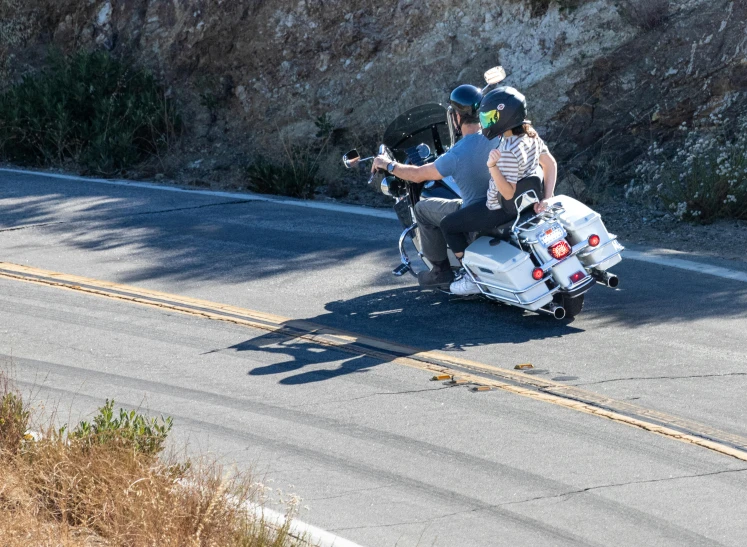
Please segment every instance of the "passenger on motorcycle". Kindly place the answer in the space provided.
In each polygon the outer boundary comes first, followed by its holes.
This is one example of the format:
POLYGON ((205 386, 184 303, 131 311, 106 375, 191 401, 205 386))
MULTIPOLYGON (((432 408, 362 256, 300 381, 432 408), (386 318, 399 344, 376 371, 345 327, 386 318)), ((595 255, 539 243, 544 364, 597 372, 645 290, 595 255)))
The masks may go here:
POLYGON ((418 280, 421 287, 446 288, 455 280, 447 254, 446 240, 440 226, 442 219, 461 208, 477 203, 484 203, 490 177, 486 163, 491 152, 499 142, 487 139, 481 133, 478 111, 482 98, 482 92, 477 87, 462 84, 451 92, 449 110, 450 122, 460 129, 463 137, 446 152, 432 163, 421 166, 406 165, 391 161, 385 156, 379 156, 374 161, 372 169, 384 169, 401 179, 417 183, 441 179, 451 175, 459 189, 463 199, 428 198, 420 200, 415 206, 415 215, 418 226, 422 252, 432 265, 432 270, 418 273, 418 280))
MULTIPOLYGON (((441 225, 444 237, 457 258, 461 259, 469 242, 468 237, 469 233, 488 230, 512 221, 517 216, 514 202, 518 182, 536 173, 538 166, 542 168, 544 176, 544 192, 540 187, 533 188, 537 194, 543 196, 543 202, 535 205, 535 212, 540 212, 546 205, 546 201, 553 196, 557 174, 557 164, 544 142, 526 119, 527 109, 525 96, 512 87, 505 87, 493 90, 485 96, 479 109, 479 116, 483 135, 490 140, 500 135, 504 137, 498 148, 490 151, 487 164, 490 174, 489 188, 482 200, 464 207, 443 219, 441 225)), ((478 294, 481 290, 465 275, 449 287, 453 294, 478 294)))

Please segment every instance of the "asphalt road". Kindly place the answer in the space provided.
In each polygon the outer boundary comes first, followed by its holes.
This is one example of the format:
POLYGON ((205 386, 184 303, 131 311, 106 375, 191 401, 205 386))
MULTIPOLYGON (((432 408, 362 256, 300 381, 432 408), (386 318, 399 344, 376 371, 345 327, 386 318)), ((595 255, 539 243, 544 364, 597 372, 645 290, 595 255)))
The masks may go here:
MULTIPOLYGON (((296 493, 304 500, 300 518, 366 546, 593 545, 744 545, 747 541, 747 462, 633 427, 503 391, 477 392, 430 381, 430 374, 393 362, 263 330, 0 277, 0 359, 34 399, 71 421, 94 410, 105 399, 175 417, 175 445, 187 443, 192 454, 210 452, 253 472, 273 488, 271 498, 296 493)), ((586 311, 570 324, 492 304, 417 291, 412 278, 393 278, 399 224, 390 220, 268 203, 0 173, 0 261, 223 303, 310 322, 509 369, 520 363, 533 363, 531 374, 747 437, 747 283, 627 259, 615 270, 622 280, 619 292, 599 287, 588 294, 586 311)))

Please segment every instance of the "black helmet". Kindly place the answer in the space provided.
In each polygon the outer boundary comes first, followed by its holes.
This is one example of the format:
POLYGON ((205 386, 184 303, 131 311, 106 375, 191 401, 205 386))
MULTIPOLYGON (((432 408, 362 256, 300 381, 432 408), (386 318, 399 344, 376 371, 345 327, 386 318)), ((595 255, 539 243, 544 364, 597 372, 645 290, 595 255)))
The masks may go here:
POLYGON ((475 86, 469 85, 460 85, 452 91, 449 99, 449 103, 457 113, 461 115, 462 119, 462 123, 478 123, 477 113, 483 98, 481 90, 475 86))
POLYGON ((461 135, 461 125, 465 123, 470 124, 479 123, 478 112, 483 95, 480 89, 474 86, 468 85, 460 85, 452 91, 449 100, 449 106, 447 110, 447 119, 451 142, 453 146, 461 135), (460 115, 457 121, 457 113, 460 115))
POLYGON ((482 128, 482 134, 490 140, 502 134, 508 130, 520 126, 527 121, 527 108, 525 96, 513 87, 500 87, 485 95, 479 108, 479 117, 482 128))

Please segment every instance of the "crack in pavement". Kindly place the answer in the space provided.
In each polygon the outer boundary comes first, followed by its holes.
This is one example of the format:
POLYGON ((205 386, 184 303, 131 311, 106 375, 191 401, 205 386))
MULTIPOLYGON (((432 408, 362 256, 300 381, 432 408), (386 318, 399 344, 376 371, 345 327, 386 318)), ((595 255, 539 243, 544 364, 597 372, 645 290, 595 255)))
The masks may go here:
POLYGON ((316 498, 304 498, 304 501, 313 502, 335 499, 363 492, 367 492, 389 488, 396 486, 395 482, 390 484, 382 485, 374 487, 350 490, 336 495, 326 497, 316 498))
MULTIPOLYGON (((152 215, 183 211, 200 209, 212 207, 251 203, 255 202, 252 200, 235 200, 225 202, 204 204, 197 206, 181 207, 161 210, 137 212, 126 215, 130 217, 152 215)), ((0 233, 24 230, 57 225, 72 224, 83 224, 97 221, 82 219, 80 220, 60 221, 44 223, 31 224, 6 228, 0 229, 0 233)), ((118 218, 124 218, 124 216, 119 217, 110 217, 106 219, 109 221, 118 218)))
POLYGON ((638 377, 616 378, 591 382, 568 384, 575 387, 582 386, 597 385, 606 383, 626 381, 645 380, 671 380, 686 379, 709 378, 713 378, 735 376, 747 376, 747 372, 731 372, 727 373, 679 376, 669 376, 647 377, 638 377))
POLYGON ((331 529, 330 532, 340 532, 376 528, 384 528, 415 524, 428 524, 444 518, 479 512, 512 505, 517 505, 531 502, 561 498, 603 489, 613 488, 634 485, 673 481, 684 479, 699 478, 725 474, 747 472, 747 467, 743 468, 723 470, 699 474, 644 480, 593 486, 551 495, 538 496, 521 500, 492 504, 487 504, 476 507, 438 516, 432 518, 378 525, 339 528, 331 529))

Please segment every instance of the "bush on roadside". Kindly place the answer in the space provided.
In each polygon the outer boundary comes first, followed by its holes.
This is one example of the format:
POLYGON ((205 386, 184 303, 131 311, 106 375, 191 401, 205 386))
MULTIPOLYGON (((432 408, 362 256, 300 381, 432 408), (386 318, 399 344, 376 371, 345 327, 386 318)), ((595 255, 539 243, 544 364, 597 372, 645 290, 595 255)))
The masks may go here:
POLYGON ((125 61, 116 59, 106 52, 79 52, 71 57, 52 55, 46 69, 26 77, 0 96, 0 151, 7 160, 26 165, 61 165, 72 162, 98 174, 113 175, 167 149, 180 130, 181 122, 174 101, 167 97, 165 91, 152 74, 125 61))
MULTIPOLYGON (((82 422, 72 430, 49 428, 33 441, 23 439, 30 412, 19 393, 12 390, 6 376, 0 372, 0 387, 4 387, 2 417, 12 416, 0 422, 0 439, 9 441, 14 450, 0 449, 0 535, 3 547, 18 547, 30 545, 56 545, 68 547, 99 545, 142 547, 156 545, 160 547, 195 546, 287 547, 308 544, 288 536, 290 518, 282 528, 271 527, 247 511, 246 503, 261 502, 262 486, 251 482, 248 476, 238 473, 226 476, 218 465, 180 461, 163 455, 164 442, 171 427, 171 419, 154 420, 135 412, 115 411, 113 402, 107 401, 90 423, 82 422)), ((289 506, 289 517, 297 509, 296 499, 289 506)))
POLYGON ((280 138, 284 155, 277 160, 271 160, 263 156, 259 156, 245 170, 246 180, 248 189, 255 192, 265 194, 273 194, 312 200, 316 190, 327 182, 320 174, 321 160, 326 149, 335 131, 335 126, 326 114, 315 119, 314 123, 317 129, 316 140, 302 145, 295 145, 280 138))
MULTIPOLYGON (((747 126, 747 119, 742 120, 732 127, 719 116, 712 116, 711 121, 719 130, 707 132, 697 128, 689 131, 682 145, 667 158, 665 151, 657 142, 652 143, 644 160, 636 167, 636 177, 626 187, 626 198, 668 210, 676 219, 708 223, 720 218, 747 219, 747 135, 744 130, 747 126)), ((684 123, 681 130, 688 131, 684 123)))
POLYGON ((172 427, 173 421, 170 417, 157 419, 145 417, 134 410, 128 412, 120 407, 118 418, 114 412, 114 401, 106 400, 105 405, 99 409, 99 413, 94 417, 92 422, 82 421, 68 434, 68 439, 79 441, 86 445, 109 445, 116 444, 147 455, 157 455, 162 451, 168 434, 172 427))
POLYGON ((274 162, 261 156, 246 168, 247 187, 252 191, 264 194, 274 194, 305 199, 312 199, 316 188, 323 184, 324 180, 319 175, 319 164, 314 153, 296 147, 289 156, 288 161, 282 162, 274 162))

